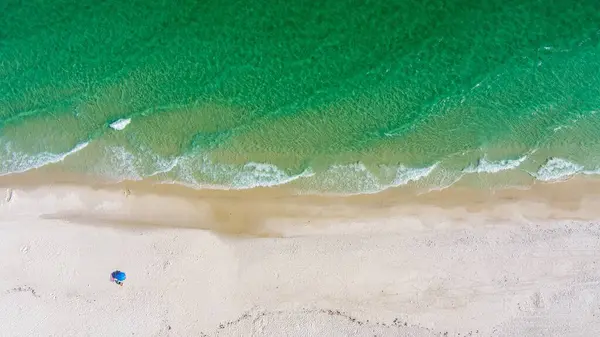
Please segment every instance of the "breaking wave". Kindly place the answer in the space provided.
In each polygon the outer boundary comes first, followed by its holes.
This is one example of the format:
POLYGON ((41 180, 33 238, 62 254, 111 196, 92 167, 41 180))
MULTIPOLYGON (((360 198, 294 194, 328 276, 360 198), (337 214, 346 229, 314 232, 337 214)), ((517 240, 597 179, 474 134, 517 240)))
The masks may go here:
POLYGON ((20 173, 39 168, 51 164, 59 163, 69 156, 82 150, 88 146, 90 142, 84 142, 78 144, 69 151, 62 153, 43 152, 35 155, 13 150, 11 143, 6 143, 0 162, 0 175, 5 175, 15 173, 20 173))
MULTIPOLYGON (((212 189, 235 190, 277 186, 289 184, 301 191, 311 191, 316 193, 365 194, 377 193, 387 189, 413 184, 423 187, 430 191, 447 188, 460 181, 464 174, 473 173, 486 173, 490 174, 517 169, 528 159, 527 155, 518 158, 492 161, 483 156, 475 165, 468 166, 461 170, 449 170, 441 161, 425 167, 411 167, 403 165, 367 165, 361 162, 346 164, 336 164, 317 171, 311 167, 307 167, 293 171, 269 163, 251 162, 240 165, 218 163, 213 161, 205 154, 164 157, 143 149, 133 151, 122 146, 110 146, 102 149, 99 156, 93 155, 97 162, 88 168, 90 172, 115 181, 132 180, 140 180, 151 177, 162 183, 175 183, 198 189, 212 189)), ((12 143, 5 143, 0 164, 0 175, 19 173, 62 162, 67 157, 85 149, 91 143, 83 141, 64 153, 45 152, 35 155, 15 151, 12 143)), ((522 169, 538 181, 547 182, 557 182, 566 180, 577 174, 600 175, 600 169, 587 169, 581 164, 559 157, 550 157, 536 170, 532 172, 522 169)))
POLYGON ((527 156, 523 156, 517 159, 509 159, 497 161, 488 161, 485 157, 480 159, 476 165, 467 167, 462 171, 465 173, 495 173, 503 171, 515 169, 519 167, 527 158, 527 156))
POLYGON ((532 175, 538 180, 547 182, 556 181, 564 181, 577 174, 583 172, 584 167, 578 164, 572 162, 565 159, 553 157, 547 160, 545 164, 540 167, 538 171, 532 175))

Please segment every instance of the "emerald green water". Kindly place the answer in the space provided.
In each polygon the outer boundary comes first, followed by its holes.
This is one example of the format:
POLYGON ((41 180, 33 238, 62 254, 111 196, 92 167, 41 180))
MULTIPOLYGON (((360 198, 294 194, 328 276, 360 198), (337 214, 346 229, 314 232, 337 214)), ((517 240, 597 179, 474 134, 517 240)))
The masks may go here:
POLYGON ((183 1, 176 3, 165 1, 28 1, 4 1, 0 3, 0 174, 7 174, 49 165, 59 165, 66 171, 89 173, 119 180, 153 176, 164 181, 174 181, 199 187, 214 186, 237 188, 290 184, 304 190, 366 193, 411 183, 435 188, 449 185, 466 175, 476 175, 486 184, 497 186, 541 180, 559 180, 574 174, 600 173, 600 4, 596 1, 346 1, 183 1), (109 126, 122 118, 131 123, 118 131, 109 126))

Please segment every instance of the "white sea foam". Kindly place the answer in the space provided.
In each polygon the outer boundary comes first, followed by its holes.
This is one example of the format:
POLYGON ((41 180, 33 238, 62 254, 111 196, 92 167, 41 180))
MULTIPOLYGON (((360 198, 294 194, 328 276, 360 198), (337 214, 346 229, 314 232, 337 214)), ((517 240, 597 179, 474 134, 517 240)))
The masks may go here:
POLYGON ((124 129, 130 124, 131 120, 130 118, 125 118, 127 119, 120 119, 114 122, 109 125, 112 129, 117 130, 119 131, 124 129))
POLYGON ((527 158, 527 156, 523 156, 517 159, 509 159, 497 161, 489 161, 484 157, 480 159, 476 165, 467 167, 468 168, 463 169, 463 173, 495 173, 507 170, 517 169, 527 158))
POLYGON ((313 171, 309 169, 302 172, 296 175, 289 175, 274 165, 262 163, 257 163, 251 162, 244 165, 235 175, 231 183, 232 188, 237 189, 245 189, 257 187, 268 187, 286 184, 297 179, 314 175, 313 171))
POLYGON ((567 179, 576 174, 583 172, 583 166, 580 165, 561 158, 550 158, 538 171, 532 174, 537 180, 544 181, 562 181, 567 179))
POLYGON ((344 165, 338 164, 330 166, 325 172, 319 173, 319 177, 317 177, 318 185, 313 187, 314 190, 324 190, 337 191, 341 190, 345 193, 375 193, 380 191, 385 188, 377 177, 361 162, 355 162, 357 163, 346 164, 344 165))
POLYGON ((136 149, 134 153, 122 146, 112 146, 105 149, 105 155, 103 163, 109 165, 99 165, 100 172, 97 172, 106 177, 117 180, 139 180, 169 172, 175 168, 179 163, 180 157, 162 157, 148 149, 142 147, 136 149))
POLYGON ((452 186, 458 182, 463 178, 464 174, 463 172, 451 172, 447 170, 441 170, 439 176, 436 176, 437 184, 429 188, 425 193, 435 191, 441 191, 446 189, 452 186))
POLYGON ((193 165, 191 156, 186 155, 177 158, 176 162, 173 168, 168 172, 173 172, 174 177, 176 177, 174 183, 183 185, 188 187, 197 188, 201 188, 201 187, 193 176, 193 172, 192 169, 193 165))
POLYGON ((107 171, 100 173, 105 176, 113 179, 122 180, 140 180, 143 178, 138 169, 139 165, 138 159, 130 152, 122 146, 108 147, 105 157, 105 163, 108 163, 108 167, 103 168, 107 171))
POLYGON ((401 186, 418 181, 428 176, 437 168, 437 164, 422 168, 414 168, 403 166, 379 166, 375 173, 360 162, 356 163, 341 165, 332 165, 327 171, 318 174, 317 180, 318 184, 311 189, 315 191, 326 190, 339 191, 344 194, 371 194, 380 192, 389 188, 401 186))
POLYGON ((408 184, 409 183, 418 181, 426 177, 433 172, 436 167, 437 169, 438 163, 436 163, 428 167, 420 168, 409 168, 402 165, 398 167, 395 179, 393 181, 390 185, 390 187, 394 187, 408 184))
POLYGON ((152 172, 148 174, 148 177, 154 176, 160 174, 167 173, 171 171, 177 166, 180 159, 179 157, 170 158, 168 159, 162 158, 157 155, 152 155, 154 163, 156 163, 156 167, 152 172))
POLYGON ((556 132, 560 130, 568 127, 569 126, 562 125, 554 128, 553 127, 553 131, 556 132))
POLYGON ((76 145, 75 147, 68 151, 63 153, 55 153, 45 152, 37 154, 29 154, 13 150, 11 143, 6 144, 4 157, 0 162, 0 175, 5 175, 13 173, 20 173, 39 168, 49 164, 57 163, 62 161, 67 157, 77 152, 82 150, 89 145, 89 142, 84 142, 76 145))
POLYGON ((166 168, 173 172, 176 180, 170 183, 182 184, 189 187, 200 188, 226 190, 232 190, 249 189, 257 187, 271 187, 286 184, 298 179, 314 175, 314 172, 309 168, 298 174, 291 175, 276 166, 271 164, 250 162, 240 167, 239 165, 217 163, 213 162, 204 155, 186 155, 176 159, 172 164, 174 168, 166 168), (197 176, 203 177, 207 181, 197 181, 197 176))
POLYGON ((594 170, 585 170, 581 172, 582 174, 587 175, 600 175, 600 168, 598 168, 594 170))

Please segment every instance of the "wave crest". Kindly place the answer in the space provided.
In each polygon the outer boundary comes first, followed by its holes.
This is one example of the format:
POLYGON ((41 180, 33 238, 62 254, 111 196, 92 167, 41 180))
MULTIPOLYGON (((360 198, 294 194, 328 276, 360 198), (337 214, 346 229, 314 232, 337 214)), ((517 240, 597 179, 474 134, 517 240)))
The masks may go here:
POLYGON ((314 173, 310 168, 297 175, 289 175, 274 165, 262 163, 257 163, 251 162, 244 165, 237 173, 231 182, 231 186, 235 189, 245 189, 257 187, 269 187, 286 184, 300 178, 312 176, 314 173))
POLYGON ((67 157, 82 150, 88 146, 90 142, 84 142, 78 144, 69 151, 62 153, 56 153, 44 152, 34 155, 22 152, 12 150, 12 144, 8 142, 5 146, 5 152, 2 156, 3 158, 0 162, 0 176, 3 175, 18 173, 22 173, 33 169, 37 169, 47 165, 57 163, 62 161, 67 157))
POLYGON ((405 185, 411 182, 415 182, 420 180, 430 175, 437 167, 439 163, 436 163, 428 167, 420 168, 411 168, 401 165, 398 167, 395 179, 391 183, 390 187, 395 187, 405 185))
POLYGON ((480 159, 476 165, 468 167, 463 170, 464 173, 497 173, 503 171, 515 169, 519 167, 527 158, 527 156, 523 156, 517 159, 509 159, 497 161, 489 161, 484 157, 480 159))
POLYGON ((583 172, 583 166, 561 158, 553 157, 548 159, 545 164, 540 167, 538 171, 533 174, 533 175, 537 180, 549 182, 552 181, 563 181, 568 179, 574 175, 583 172))
POLYGON ((124 119, 120 119, 109 124, 109 127, 115 130, 120 131, 125 129, 131 122, 131 118, 126 118, 124 119))

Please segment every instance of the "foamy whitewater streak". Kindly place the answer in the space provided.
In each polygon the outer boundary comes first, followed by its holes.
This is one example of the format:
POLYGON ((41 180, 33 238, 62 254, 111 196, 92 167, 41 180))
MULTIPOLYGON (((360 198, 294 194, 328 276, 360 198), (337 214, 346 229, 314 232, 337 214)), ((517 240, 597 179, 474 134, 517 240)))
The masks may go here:
POLYGON ((409 168, 402 165, 398 167, 395 179, 392 182, 389 187, 395 187, 408 184, 408 183, 417 181, 428 176, 439 165, 436 163, 431 166, 423 168, 409 168))
POLYGON ((312 186, 311 190, 317 191, 322 190, 339 192, 340 189, 348 193, 375 193, 384 189, 379 179, 361 162, 344 165, 333 165, 324 172, 320 173, 317 179, 318 182, 316 186, 312 186))
POLYGON ((480 159, 476 165, 467 167, 462 171, 465 173, 495 173, 507 170, 511 170, 519 167, 527 158, 527 156, 523 156, 517 159, 511 159, 496 161, 489 161, 484 157, 480 159))
POLYGON ((102 172, 98 172, 108 178, 119 181, 124 180, 139 180, 160 174, 170 172, 179 163, 179 157, 169 158, 163 158, 154 153, 147 151, 139 151, 147 158, 139 158, 122 146, 114 146, 106 149, 104 162, 108 164, 108 167, 104 167, 102 172))
POLYGON ((4 148, 4 153, 0 162, 0 175, 5 175, 15 173, 21 173, 47 165, 60 162, 70 155, 82 150, 89 145, 89 142, 85 142, 76 145, 75 147, 68 151, 63 153, 56 153, 44 152, 39 154, 33 155, 17 151, 13 151, 11 143, 6 144, 4 148))
POLYGON ((175 176, 174 180, 167 183, 181 184, 189 187, 196 188, 221 189, 225 190, 236 189, 248 189, 258 187, 271 187, 286 184, 301 178, 313 176, 314 172, 310 168, 305 170, 299 174, 291 175, 274 165, 262 163, 248 163, 240 167, 235 165, 214 163, 204 155, 192 156, 187 155, 175 159, 165 172, 171 172, 175 176), (199 181, 195 178, 196 174, 202 176, 208 179, 208 181, 199 181))
POLYGON ((141 165, 134 155, 121 146, 107 147, 104 162, 108 164, 106 168, 102 168, 104 172, 99 172, 106 177, 117 180, 140 180, 143 178, 138 169, 141 165))
POLYGON ((126 119, 120 119, 114 122, 109 125, 111 129, 118 130, 118 131, 123 130, 130 124, 131 120, 132 119, 128 118, 126 119))
POLYGON ((416 182, 428 176, 438 167, 438 163, 425 168, 412 168, 401 165, 399 166, 381 166, 373 171, 368 168, 362 163, 357 163, 342 165, 333 165, 326 171, 317 175, 316 180, 318 184, 310 189, 314 191, 335 191, 344 194, 370 194, 380 192, 389 188, 396 187, 408 184, 412 182, 416 182))
POLYGON ((537 180, 544 181, 563 181, 579 173, 583 173, 583 166, 580 165, 561 158, 550 158, 538 171, 532 174, 537 180))
POLYGON ((166 173, 170 172, 177 166, 180 159, 180 157, 176 157, 172 159, 165 159, 161 158, 157 155, 154 155, 154 161, 156 164, 156 168, 153 172, 148 175, 150 177, 164 173, 166 173))
POLYGON ((585 170, 581 172, 581 174, 588 175, 600 175, 600 168, 598 168, 594 170, 585 170))
POLYGON ((274 165, 261 163, 252 163, 245 164, 239 172, 235 176, 231 184, 232 188, 239 189, 245 189, 257 187, 268 187, 286 184, 300 178, 313 176, 314 174, 310 168, 297 175, 289 175, 274 165))

